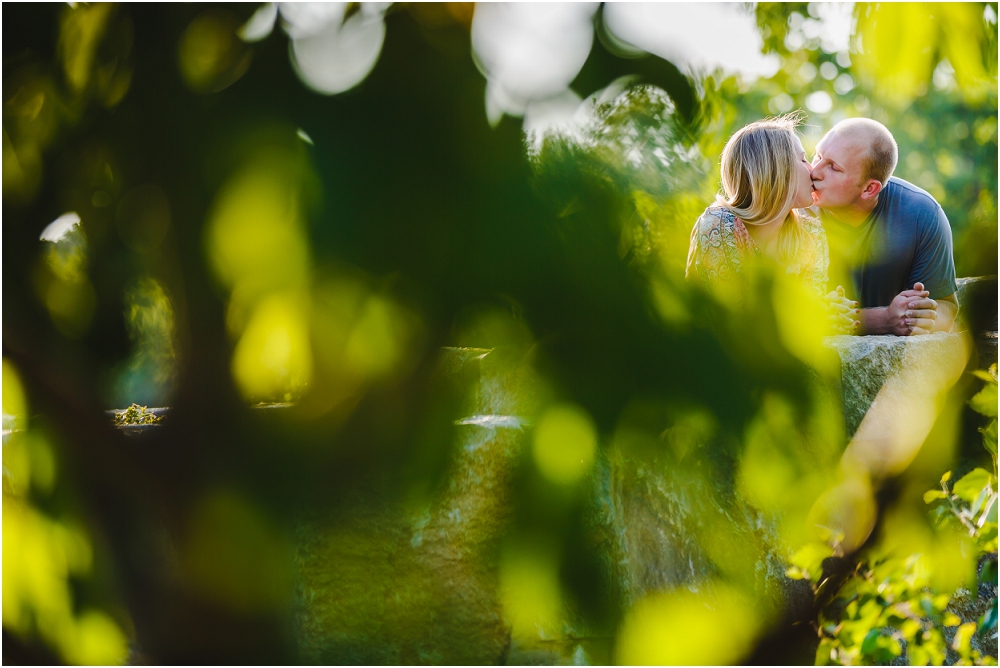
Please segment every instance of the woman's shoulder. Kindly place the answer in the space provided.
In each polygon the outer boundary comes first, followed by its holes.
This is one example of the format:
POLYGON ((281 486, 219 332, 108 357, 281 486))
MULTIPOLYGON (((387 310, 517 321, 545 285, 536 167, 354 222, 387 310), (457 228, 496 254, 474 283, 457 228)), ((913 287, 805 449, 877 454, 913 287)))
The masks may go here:
POLYGON ((705 231, 720 228, 731 228, 736 219, 734 214, 728 208, 713 204, 706 208, 697 221, 697 226, 700 230, 705 231))
POLYGON ((799 212, 799 219, 803 228, 813 236, 821 236, 825 237, 825 231, 819 218, 809 209, 801 209, 799 212))

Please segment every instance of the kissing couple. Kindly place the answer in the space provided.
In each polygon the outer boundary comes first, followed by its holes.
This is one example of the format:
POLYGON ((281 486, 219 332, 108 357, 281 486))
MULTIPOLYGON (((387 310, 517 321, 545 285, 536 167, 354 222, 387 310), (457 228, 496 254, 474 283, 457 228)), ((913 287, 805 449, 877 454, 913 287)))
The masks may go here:
POLYGON ((824 135, 810 161, 796 132, 804 116, 799 112, 749 124, 735 133, 726 144, 721 157, 722 194, 699 218, 692 229, 686 272, 687 278, 712 286, 744 282, 744 264, 751 259, 771 259, 825 297, 835 331, 842 333, 907 336, 950 330, 959 310, 950 224, 939 203, 925 190, 892 175, 898 160, 898 147, 888 128, 873 119, 853 118, 839 122, 824 135), (828 292, 828 282, 838 287, 828 292))

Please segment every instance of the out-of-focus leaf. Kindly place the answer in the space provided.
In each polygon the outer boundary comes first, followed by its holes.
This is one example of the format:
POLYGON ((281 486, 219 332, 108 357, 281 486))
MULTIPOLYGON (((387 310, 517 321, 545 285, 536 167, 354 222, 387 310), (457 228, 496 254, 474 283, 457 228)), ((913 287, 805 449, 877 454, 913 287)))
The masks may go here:
POLYGON ((998 414, 998 386, 995 384, 987 384, 983 389, 969 400, 969 405, 976 411, 988 417, 996 418, 998 414))
POLYGON ((872 88, 882 91, 885 101, 904 108, 917 96, 930 78, 935 50, 927 46, 934 43, 938 24, 931 16, 926 6, 915 3, 882 3, 859 6, 858 33, 860 52, 853 59, 861 76, 872 88))
POLYGON ((930 662, 930 655, 926 648, 918 645, 908 645, 907 652, 907 658, 909 665, 916 666, 927 666, 930 662))
POLYGON ((985 584, 992 583, 995 585, 997 583, 998 575, 997 561, 995 559, 991 559, 984 564, 981 570, 978 581, 980 585, 985 584))
POLYGON ((995 418, 987 427, 979 429, 983 436, 983 443, 985 448, 994 455, 997 455, 998 435, 998 422, 995 418))
MULTIPOLYGON (((797 573, 803 578, 818 579, 822 573, 822 564, 823 560, 832 555, 833 551, 831 547, 824 543, 808 543, 797 551, 792 557, 791 561, 794 566, 798 568, 797 573)), ((789 577, 795 577, 790 574, 789 577)))
POLYGON ((928 504, 932 503, 933 501, 946 498, 948 496, 941 490, 929 490, 923 494, 923 498, 924 502, 928 504))
POLYGON ((955 71, 956 82, 970 100, 981 100, 989 91, 990 87, 996 89, 996 77, 991 80, 984 63, 985 42, 989 39, 984 29, 985 25, 981 5, 972 3, 942 3, 934 6, 934 12, 940 15, 943 40, 942 49, 955 71))
POLYGON ((791 579, 798 580, 807 579, 808 575, 801 569, 797 567, 791 567, 785 570, 785 575, 791 579))
POLYGON ((997 365, 994 363, 987 372, 979 369, 972 371, 972 375, 985 381, 992 383, 997 384, 996 369, 997 365))
POLYGON ((961 624, 961 620, 958 616, 951 612, 947 612, 944 617, 942 622, 944 626, 948 627, 952 627, 957 626, 961 624))
POLYGON ((861 648, 863 653, 870 654, 876 649, 876 642, 880 635, 880 629, 871 629, 865 637, 861 648))
POLYGON ((900 643, 893 637, 883 635, 881 628, 874 628, 866 635, 861 647, 861 652, 869 660, 876 663, 887 663, 900 655, 902 650, 900 643))
POLYGON ((984 488, 992 484, 993 480, 991 474, 985 470, 980 468, 975 468, 955 483, 953 489, 953 493, 967 503, 973 504, 984 488))
POLYGON ((995 632, 997 627, 998 615, 997 599, 994 597, 993 606, 986 611, 979 619, 979 629, 976 635, 985 636, 991 632, 995 632))
POLYGON ((979 493, 970 507, 970 511, 974 517, 982 510, 988 498, 992 497, 992 491, 991 487, 984 487, 979 493))
POLYGON ((960 654, 966 656, 969 652, 971 639, 976 630, 976 622, 968 622, 958 627, 951 647, 960 654))

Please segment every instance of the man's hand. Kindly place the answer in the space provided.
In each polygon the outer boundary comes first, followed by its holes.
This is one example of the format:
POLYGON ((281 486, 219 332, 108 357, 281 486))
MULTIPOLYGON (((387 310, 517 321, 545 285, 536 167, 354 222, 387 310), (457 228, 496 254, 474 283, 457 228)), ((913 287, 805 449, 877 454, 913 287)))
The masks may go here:
POLYGON ((893 301, 894 306, 898 300, 906 304, 903 315, 903 324, 909 331, 909 335, 929 334, 933 331, 938 315, 937 311, 938 303, 929 297, 929 292, 925 291, 922 283, 914 283, 913 290, 902 292, 893 301), (908 296, 901 300, 904 295, 908 296))
POLYGON ((887 307, 866 309, 862 311, 863 331, 868 334, 890 334, 901 336, 928 334, 933 331, 938 315, 938 303, 929 297, 930 293, 924 290, 924 284, 917 282, 912 289, 899 293, 887 307))

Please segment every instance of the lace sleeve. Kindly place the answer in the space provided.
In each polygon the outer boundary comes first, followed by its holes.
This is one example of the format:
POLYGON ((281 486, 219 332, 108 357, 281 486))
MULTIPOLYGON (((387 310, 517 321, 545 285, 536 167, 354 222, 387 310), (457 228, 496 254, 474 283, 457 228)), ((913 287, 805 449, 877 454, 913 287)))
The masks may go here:
POLYGON ((805 214, 802 219, 803 225, 813 242, 813 248, 808 266, 803 268, 802 277, 807 284, 823 295, 827 292, 829 257, 829 247, 827 238, 824 228, 819 220, 805 214))
POLYGON ((689 280, 699 280, 707 286, 713 286, 724 280, 730 280, 736 276, 727 250, 732 244, 725 244, 726 228, 721 210, 709 208, 701 215, 692 230, 685 274, 689 280))

